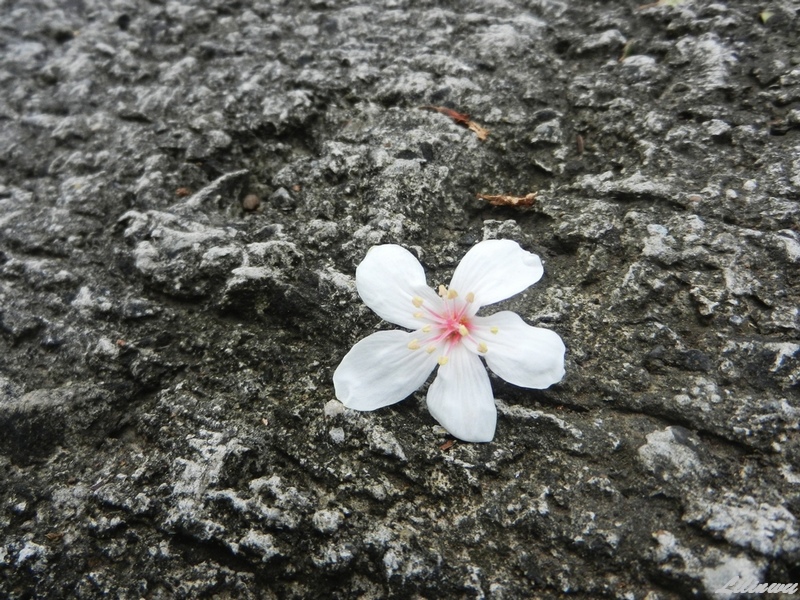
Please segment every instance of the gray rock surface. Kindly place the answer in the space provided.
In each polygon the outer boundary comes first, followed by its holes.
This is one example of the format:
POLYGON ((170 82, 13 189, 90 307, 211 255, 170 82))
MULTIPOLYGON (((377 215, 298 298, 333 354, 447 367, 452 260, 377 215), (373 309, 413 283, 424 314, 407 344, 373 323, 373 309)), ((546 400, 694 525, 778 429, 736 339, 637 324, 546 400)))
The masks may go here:
POLYGON ((800 16, 796 1, 573 2, 546 0, 475 2, 309 0, 304 2, 19 0, 0 4, 0 593, 4 598, 594 598, 645 599, 710 598, 735 575, 767 582, 800 582, 800 310, 800 16), (350 412, 334 399, 331 373, 354 342, 384 325, 358 300, 354 269, 373 243, 400 243, 418 254, 433 284, 444 283, 467 248, 484 238, 513 238, 546 262, 543 281, 503 306, 561 334, 568 348, 566 378, 548 391, 525 390, 492 378, 500 415, 494 443, 452 445, 424 408, 424 389, 398 405, 373 413, 350 412), (485 142, 441 113, 419 110, 425 104, 468 113, 490 133, 485 142), (475 195, 539 193, 532 208, 492 207, 475 195))

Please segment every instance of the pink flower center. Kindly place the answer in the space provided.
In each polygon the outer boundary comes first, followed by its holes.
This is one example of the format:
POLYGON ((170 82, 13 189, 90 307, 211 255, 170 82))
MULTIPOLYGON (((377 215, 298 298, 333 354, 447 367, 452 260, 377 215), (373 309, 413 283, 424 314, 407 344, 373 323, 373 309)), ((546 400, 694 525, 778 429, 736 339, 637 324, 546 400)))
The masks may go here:
MULTIPOLYGON (((447 355, 455 346, 463 342, 466 337, 476 346, 477 351, 484 354, 489 350, 484 342, 473 339, 473 333, 476 328, 472 320, 473 315, 469 308, 475 300, 473 292, 468 293, 463 301, 455 290, 449 290, 444 286, 440 286, 439 293, 443 301, 438 310, 426 305, 421 297, 416 296, 411 300, 414 307, 421 310, 414 313, 415 318, 428 320, 428 324, 424 325, 420 330, 425 334, 431 335, 421 340, 413 339, 408 344, 409 349, 416 350, 425 345, 426 352, 431 353, 438 349, 442 354, 439 359, 439 364, 443 366, 448 360, 447 355)), ((496 328, 492 328, 492 333, 496 333, 496 328)))
POLYGON ((464 335, 469 335, 470 327, 469 319, 464 315, 457 312, 456 313, 444 316, 442 323, 439 328, 440 332, 440 338, 445 340, 450 344, 458 343, 464 335))

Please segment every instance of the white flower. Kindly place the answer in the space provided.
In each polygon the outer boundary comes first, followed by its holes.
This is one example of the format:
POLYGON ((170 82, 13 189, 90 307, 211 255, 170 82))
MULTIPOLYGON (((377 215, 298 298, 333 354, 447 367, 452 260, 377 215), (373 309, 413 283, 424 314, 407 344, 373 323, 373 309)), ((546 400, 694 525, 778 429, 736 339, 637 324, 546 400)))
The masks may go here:
POLYGON ((494 436, 497 414, 489 377, 479 357, 483 358, 492 371, 510 383, 527 388, 543 389, 561 380, 564 374, 564 345, 559 335, 550 330, 528 326, 516 313, 504 311, 488 316, 476 316, 480 307, 506 299, 524 290, 543 276, 543 266, 538 256, 523 250, 516 242, 508 240, 489 240, 479 243, 469 250, 454 272, 450 287, 440 286, 438 295, 427 285, 423 268, 412 254, 398 245, 383 245, 372 247, 356 271, 357 289, 365 304, 385 320, 414 331, 379 331, 358 342, 343 359, 333 376, 336 397, 347 407, 358 410, 373 410, 401 401, 419 388, 438 364, 438 373, 427 393, 427 407, 435 419, 455 437, 472 442, 490 442, 494 436))

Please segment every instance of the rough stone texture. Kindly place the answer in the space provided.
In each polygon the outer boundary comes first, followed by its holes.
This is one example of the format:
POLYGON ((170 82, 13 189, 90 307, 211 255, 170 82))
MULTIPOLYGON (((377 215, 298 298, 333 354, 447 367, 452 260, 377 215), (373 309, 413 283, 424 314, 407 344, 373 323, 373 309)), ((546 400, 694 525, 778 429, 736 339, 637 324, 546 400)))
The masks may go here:
POLYGON ((478 2, 308 0, 304 2, 8 0, 0 5, 0 595, 9 598, 575 598, 666 599, 710 597, 735 574, 768 582, 800 582, 800 436, 798 432, 800 361, 800 16, 795 2, 685 0, 638 8, 636 2, 533 0, 478 2), (493 379, 500 415, 495 442, 439 449, 449 438, 424 409, 424 389, 394 407, 367 414, 346 410, 334 398, 330 374, 352 344, 383 325, 358 301, 353 270, 373 243, 398 242, 418 253, 433 284, 446 283, 460 256, 477 240, 512 238, 543 257, 547 274, 539 284, 505 304, 531 322, 557 330, 568 346, 566 378, 551 390, 524 390, 493 379), (443 105, 466 113, 491 132, 485 143, 443 115, 417 107, 443 105), (475 194, 529 194, 539 192, 532 209, 490 207, 475 194))

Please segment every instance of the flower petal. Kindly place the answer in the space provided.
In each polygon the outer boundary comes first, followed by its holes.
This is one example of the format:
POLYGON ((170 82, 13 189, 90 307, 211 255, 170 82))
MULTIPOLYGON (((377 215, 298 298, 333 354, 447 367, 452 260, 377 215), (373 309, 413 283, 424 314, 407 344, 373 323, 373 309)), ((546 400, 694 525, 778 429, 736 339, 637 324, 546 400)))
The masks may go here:
POLYGON ((416 296, 438 307, 442 302, 431 288, 427 286, 424 270, 418 260, 407 250, 398 245, 388 244, 372 247, 356 270, 356 283, 358 292, 365 304, 384 320, 413 330, 420 326, 420 320, 413 316, 419 310, 412 302, 416 296))
POLYGON ((422 385, 436 365, 437 356, 426 352, 422 349, 410 350, 407 344, 420 335, 396 330, 377 332, 361 340, 349 351, 335 371, 333 379, 336 396, 346 407, 358 410, 374 410, 397 402, 407 397, 422 385))
POLYGON ((528 325, 515 312, 503 311, 486 317, 477 317, 473 320, 476 326, 474 333, 475 337, 486 344, 487 351, 483 356, 492 371, 508 382, 522 387, 542 389, 560 381, 565 374, 564 363, 565 346, 559 335, 553 331, 528 325), (492 328, 496 328, 497 333, 492 333, 492 328))
POLYGON ((496 425, 497 413, 489 378, 480 359, 461 345, 456 345, 448 356, 448 362, 439 368, 437 376, 429 388, 427 396, 428 409, 434 418, 453 436, 468 442, 487 442, 493 439, 496 425))
POLYGON ((522 249, 516 242, 509 240, 486 240, 475 245, 466 254, 454 272, 450 288, 457 291, 462 297, 471 292, 475 295, 476 308, 506 299, 524 290, 542 277, 543 267, 539 257, 522 249))

